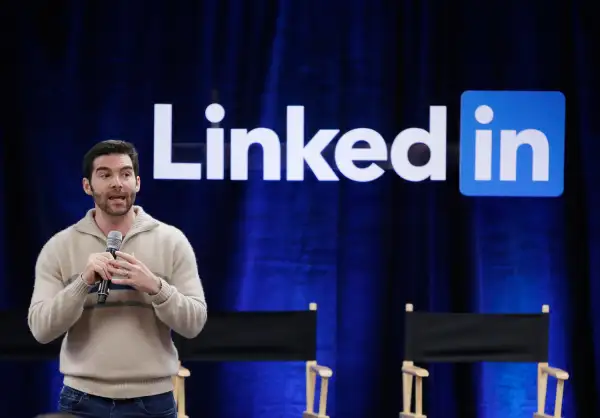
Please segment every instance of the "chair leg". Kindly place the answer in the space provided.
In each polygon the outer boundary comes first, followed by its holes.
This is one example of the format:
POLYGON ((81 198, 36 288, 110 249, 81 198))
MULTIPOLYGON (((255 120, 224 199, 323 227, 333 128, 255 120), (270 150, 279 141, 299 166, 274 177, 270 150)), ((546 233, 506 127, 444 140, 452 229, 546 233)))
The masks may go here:
POLYGON ((555 401, 554 416, 557 417, 561 417, 564 391, 564 380, 559 379, 557 382, 555 401))
POLYGON ((185 389, 184 380, 182 377, 181 381, 180 386, 181 384, 181 389, 179 392, 179 400, 177 403, 177 418, 190 418, 186 415, 185 410, 185 389))
POLYGON ((181 378, 179 386, 180 386, 180 389, 178 393, 177 409, 178 411, 178 418, 189 418, 186 414, 185 394, 184 383, 184 378, 181 378))
MULTIPOLYGON (((403 411, 399 414, 400 418, 428 418, 423 413, 423 377, 418 375, 413 375, 408 372, 403 371, 402 375, 403 407, 403 411), (415 412, 411 412, 412 403, 413 381, 415 382, 415 412)), ((403 367, 414 368, 414 363, 411 361, 403 361, 403 367)))
POLYGON ((173 380, 174 380, 174 390, 173 392, 177 409, 177 418, 190 418, 186 415, 185 394, 185 378, 180 376, 176 376, 173 380))
POLYGON ((178 379, 175 375, 172 379, 173 383, 173 393, 175 401, 177 404, 178 396, 178 379))
POLYGON ((402 377, 403 383, 403 413, 406 414, 410 413, 411 408, 412 404, 412 390, 413 376, 403 373, 402 377))
POLYGON ((405 374, 403 377, 405 384, 403 391, 404 410, 407 412, 402 412, 399 414, 400 418, 427 418, 426 415, 423 415, 422 407, 423 403, 422 386, 423 378, 419 376, 414 376, 415 382, 415 412, 409 412, 410 410, 412 394, 412 386, 413 376, 405 374))
MULTIPOLYGON (((564 391, 564 380, 559 379, 557 382, 555 402, 554 409, 554 414, 552 415, 546 414, 544 410, 544 406, 542 406, 541 412, 539 411, 533 415, 533 418, 562 418, 561 413, 562 415, 562 406, 564 391)), ((544 400, 545 398, 545 392, 544 394, 544 400)))
POLYGON ((537 412, 533 414, 533 418, 561 418, 565 378, 558 374, 554 374, 557 379, 556 394, 555 398, 554 411, 552 415, 545 413, 545 407, 547 392, 548 380, 549 376, 548 373, 543 371, 544 368, 548 369, 548 363, 538 363, 537 382, 537 412))
POLYGON ((318 365, 316 361, 306 361, 306 408, 302 415, 302 418, 330 418, 326 415, 328 388, 329 379, 332 375, 332 370, 326 367, 318 365), (314 412, 314 402, 315 398, 317 374, 319 374, 321 381, 321 387, 319 399, 319 407, 318 412, 314 412))

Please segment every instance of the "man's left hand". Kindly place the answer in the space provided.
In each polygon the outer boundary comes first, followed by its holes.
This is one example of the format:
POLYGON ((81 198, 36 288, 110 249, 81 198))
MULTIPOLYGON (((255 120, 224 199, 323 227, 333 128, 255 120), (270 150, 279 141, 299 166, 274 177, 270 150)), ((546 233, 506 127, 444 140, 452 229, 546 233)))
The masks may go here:
POLYGON ((121 277, 112 279, 112 283, 117 284, 128 285, 139 291, 153 295, 157 294, 160 290, 160 279, 153 274, 144 264, 132 255, 117 251, 115 255, 121 259, 109 260, 109 271, 112 275, 121 277))

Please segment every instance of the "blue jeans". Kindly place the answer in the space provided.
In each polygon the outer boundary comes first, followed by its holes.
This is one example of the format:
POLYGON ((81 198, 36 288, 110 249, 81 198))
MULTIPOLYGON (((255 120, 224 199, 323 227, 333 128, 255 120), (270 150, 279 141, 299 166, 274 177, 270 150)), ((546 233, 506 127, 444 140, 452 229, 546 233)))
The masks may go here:
POLYGON ((87 394, 67 386, 63 386, 59 399, 59 410, 82 418, 140 418, 144 417, 165 418, 177 418, 177 412, 175 400, 172 392, 130 399, 110 399, 87 394))

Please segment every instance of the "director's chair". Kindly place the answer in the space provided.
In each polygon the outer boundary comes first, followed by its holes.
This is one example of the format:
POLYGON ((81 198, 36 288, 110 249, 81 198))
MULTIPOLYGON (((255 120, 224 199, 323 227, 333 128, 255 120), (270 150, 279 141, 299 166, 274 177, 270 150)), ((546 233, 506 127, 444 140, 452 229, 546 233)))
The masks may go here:
MULTIPOLYGON (((225 312, 211 312, 204 328, 198 337, 188 340, 176 336, 175 341, 182 363, 201 361, 306 361, 306 408, 301 418, 330 418, 326 415, 328 386, 329 380, 333 374, 332 369, 318 364, 316 360, 317 303, 310 303, 309 310, 301 311, 225 312), (321 379, 321 387, 318 412, 314 411, 317 374, 321 379)), ((192 374, 188 369, 180 365, 179 372, 174 378, 174 392, 178 410, 178 418, 187 418, 185 403, 185 380, 192 374)))
POLYGON ((423 413, 423 379, 429 376, 429 372, 424 368, 415 366, 414 362, 445 363, 499 362, 526 362, 537 363, 537 412, 533 414, 533 418, 561 418, 564 387, 564 383, 570 377, 566 371, 548 365, 549 319, 549 305, 543 305, 541 314, 493 314, 413 312, 413 304, 406 304, 405 338, 405 360, 402 367, 403 379, 403 410, 399 418, 427 418, 423 413), (545 409, 548 375, 557 379, 556 395, 553 415, 545 414, 545 409), (415 412, 411 412, 413 380, 415 384, 415 412))
MULTIPOLYGON (((326 414, 328 387, 329 380, 333 374, 332 369, 318 364, 316 360, 317 305, 311 302, 307 311, 263 312, 211 312, 205 327, 198 337, 190 340, 173 333, 173 337, 181 362, 208 361, 306 361, 306 408, 301 418, 329 418, 326 414), (321 387, 318 412, 314 411, 317 374, 321 379, 321 387)), ((54 360, 58 358, 61 349, 62 337, 47 344, 40 344, 33 338, 27 324, 27 310, 12 310, 0 312, 0 329, 4 338, 0 338, 0 360, 25 361, 54 360)), ((177 404, 178 418, 187 418, 185 402, 185 379, 190 376, 191 372, 180 364, 179 371, 173 378, 175 399, 177 404)), ((63 417, 65 414, 51 414, 47 417, 63 417)))

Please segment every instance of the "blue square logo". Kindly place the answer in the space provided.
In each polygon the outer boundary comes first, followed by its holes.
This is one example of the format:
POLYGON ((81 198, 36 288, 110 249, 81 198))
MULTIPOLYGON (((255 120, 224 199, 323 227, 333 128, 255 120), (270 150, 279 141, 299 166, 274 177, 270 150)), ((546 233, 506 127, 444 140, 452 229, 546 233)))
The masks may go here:
POLYGON ((565 127, 565 97, 561 92, 527 91, 465 91, 461 98, 460 145, 460 192, 468 196, 503 196, 558 197, 563 193, 564 185, 565 127))

